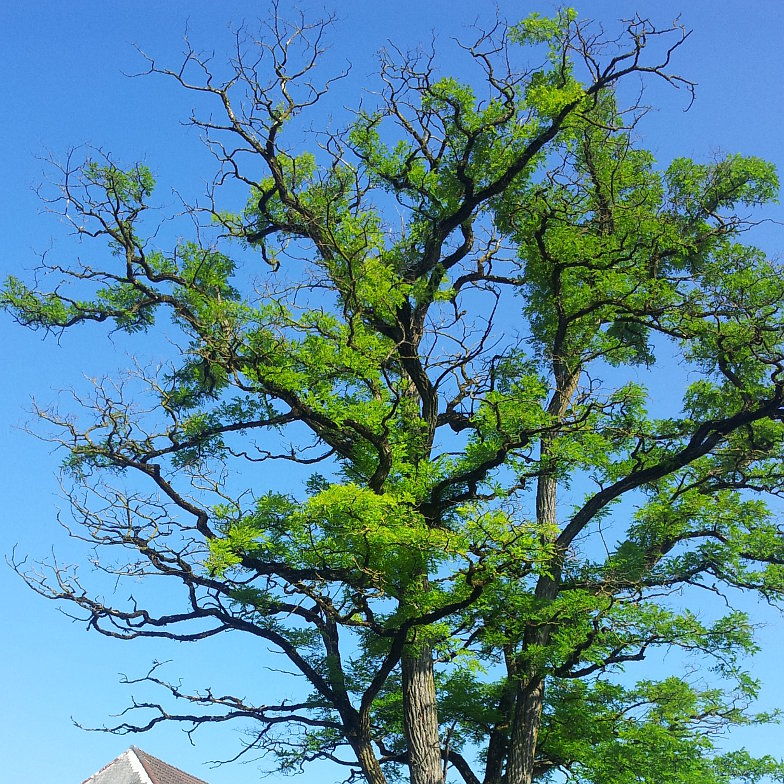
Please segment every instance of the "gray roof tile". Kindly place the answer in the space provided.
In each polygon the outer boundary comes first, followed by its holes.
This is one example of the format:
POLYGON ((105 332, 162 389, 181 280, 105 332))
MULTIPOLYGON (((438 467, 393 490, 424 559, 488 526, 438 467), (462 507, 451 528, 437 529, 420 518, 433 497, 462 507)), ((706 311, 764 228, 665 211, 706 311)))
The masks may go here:
POLYGON ((207 784, 207 783, 168 764, 136 747, 132 747, 82 783, 85 784, 207 784))

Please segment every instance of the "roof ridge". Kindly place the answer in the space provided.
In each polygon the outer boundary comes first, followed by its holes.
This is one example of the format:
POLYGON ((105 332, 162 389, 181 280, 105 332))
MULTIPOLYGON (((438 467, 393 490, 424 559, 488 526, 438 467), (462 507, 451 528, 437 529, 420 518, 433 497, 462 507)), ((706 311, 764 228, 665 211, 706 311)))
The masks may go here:
POLYGON ((136 746, 132 745, 129 750, 135 755, 152 784, 208 784, 203 780, 198 778, 152 755, 136 746))
POLYGON ((204 781, 148 753, 136 746, 132 745, 113 760, 83 782, 81 784, 116 784, 120 782, 139 784, 208 784, 204 781))
POLYGON ((95 780, 123 759, 126 758, 128 763, 131 767, 131 769, 140 768, 143 775, 147 780, 146 784, 154 784, 151 779, 145 767, 142 763, 136 752, 141 750, 131 746, 101 768, 82 782, 82 784, 88 784, 95 780), (136 763, 134 766, 134 759, 136 763))
POLYGON ((129 756, 129 760, 131 763, 132 767, 137 767, 142 770, 136 772, 144 776, 149 784, 157 784, 153 780, 143 761, 139 756, 139 752, 144 753, 141 749, 132 746, 124 753, 129 756), (135 759, 136 765, 132 764, 135 759))

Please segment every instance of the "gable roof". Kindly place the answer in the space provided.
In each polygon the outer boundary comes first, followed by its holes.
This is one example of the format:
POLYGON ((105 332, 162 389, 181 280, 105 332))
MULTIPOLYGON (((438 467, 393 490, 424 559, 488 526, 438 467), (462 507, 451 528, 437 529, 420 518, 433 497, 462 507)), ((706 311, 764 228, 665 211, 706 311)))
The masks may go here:
POLYGON ((82 784, 207 784, 207 783, 168 764, 136 747, 133 746, 92 776, 85 780, 82 784))

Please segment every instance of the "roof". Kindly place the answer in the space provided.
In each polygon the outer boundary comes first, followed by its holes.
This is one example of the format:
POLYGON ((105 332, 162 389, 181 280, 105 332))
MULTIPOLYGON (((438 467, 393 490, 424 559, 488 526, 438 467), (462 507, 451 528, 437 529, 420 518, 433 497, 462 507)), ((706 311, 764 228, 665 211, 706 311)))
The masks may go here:
POLYGON ((82 784, 207 784, 206 782, 174 767, 134 746, 133 746, 92 776, 85 780, 82 784))

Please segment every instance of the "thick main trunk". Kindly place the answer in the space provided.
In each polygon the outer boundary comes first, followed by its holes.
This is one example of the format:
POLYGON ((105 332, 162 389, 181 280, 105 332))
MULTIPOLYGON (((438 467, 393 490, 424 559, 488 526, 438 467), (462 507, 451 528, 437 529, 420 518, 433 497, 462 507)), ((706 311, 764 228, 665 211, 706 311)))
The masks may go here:
POLYGON ((428 645, 415 648, 404 655, 401 660, 404 727, 408 748, 410 779, 411 784, 444 784, 441 755, 432 651, 428 645))

